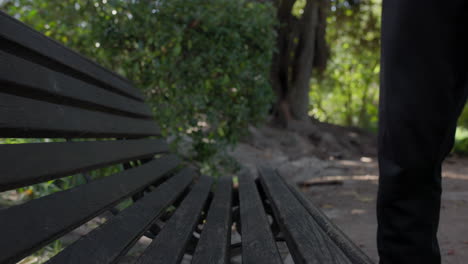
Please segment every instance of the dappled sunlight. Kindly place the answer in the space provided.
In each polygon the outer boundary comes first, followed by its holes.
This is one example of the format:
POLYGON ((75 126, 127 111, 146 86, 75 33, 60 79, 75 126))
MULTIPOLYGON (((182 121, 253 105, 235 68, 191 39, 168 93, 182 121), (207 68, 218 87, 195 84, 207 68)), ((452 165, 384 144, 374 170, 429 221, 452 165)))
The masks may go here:
POLYGON ((374 159, 367 157, 361 157, 360 160, 337 160, 336 163, 342 166, 347 167, 356 167, 354 168, 361 167, 376 168, 377 166, 377 164, 374 159))
POLYGON ((366 213, 368 211, 361 209, 352 209, 351 212, 352 215, 361 215, 366 213))
POLYGON ((301 186, 317 185, 326 184, 334 184, 338 185, 342 183, 344 181, 378 181, 378 176, 374 175, 341 175, 339 176, 328 176, 317 178, 311 179, 300 183, 301 186))
POLYGON ((468 180, 468 175, 465 174, 465 175, 457 173, 451 172, 443 172, 442 177, 444 178, 460 180, 468 180))
POLYGON ((366 163, 370 163, 374 160, 372 158, 368 157, 362 157, 361 156, 360 161, 366 163))

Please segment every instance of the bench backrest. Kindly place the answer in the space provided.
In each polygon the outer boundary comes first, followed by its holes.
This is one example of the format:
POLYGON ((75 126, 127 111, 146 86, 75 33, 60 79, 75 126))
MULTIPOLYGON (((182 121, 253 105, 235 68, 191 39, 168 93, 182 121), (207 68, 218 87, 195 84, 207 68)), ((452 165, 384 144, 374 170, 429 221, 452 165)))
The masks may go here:
MULTIPOLYGON (((0 192, 64 177, 116 164, 123 164, 120 172, 65 191, 59 192, 0 210, 0 263, 17 261, 114 206, 124 199, 140 192, 152 184, 157 184, 178 168, 180 161, 174 156, 167 154, 168 147, 163 139, 158 138, 160 134, 158 127, 152 118, 153 113, 148 105, 144 103, 142 94, 129 81, 35 31, 5 14, 0 12, 0 138, 45 138, 62 139, 63 142, 11 144, 0 144, 0 192)), ((175 185, 180 193, 191 183, 194 175, 193 171, 185 169, 175 185)))

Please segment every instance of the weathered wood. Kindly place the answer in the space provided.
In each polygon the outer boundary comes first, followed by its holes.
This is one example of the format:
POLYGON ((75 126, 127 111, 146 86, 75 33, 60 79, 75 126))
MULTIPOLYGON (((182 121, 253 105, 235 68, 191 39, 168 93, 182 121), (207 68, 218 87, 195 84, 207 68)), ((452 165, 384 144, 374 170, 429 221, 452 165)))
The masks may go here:
POLYGON ((232 195, 232 178, 229 176, 225 176, 218 181, 215 194, 213 200, 210 205, 205 225, 204 226, 191 263, 194 264, 225 264, 229 263, 229 251, 231 240, 231 227, 232 195))
POLYGON ((322 230, 302 205, 290 191, 289 189, 279 177, 276 172, 269 168, 260 168, 260 178, 262 186, 270 202, 275 215, 275 219, 279 224, 285 236, 287 244, 295 263, 302 264, 309 264, 334 263, 338 264, 351 262, 344 254, 322 230))
POLYGON ((49 68, 57 69, 69 75, 72 75, 83 80, 101 85, 106 89, 112 90, 133 98, 143 101, 143 97, 141 93, 131 85, 129 81, 118 75, 100 66, 94 62, 88 59, 55 41, 34 30, 22 23, 0 11, 0 49, 14 49, 17 55, 21 55, 35 61, 37 63, 48 65, 49 68))
POLYGON ((166 156, 137 167, 64 191, 53 194, 19 205, 0 210, 0 247, 3 251, 0 255, 0 263, 17 261, 27 255, 82 224, 111 207, 123 199, 136 193, 146 186, 159 180, 168 172, 174 169, 179 164, 179 159, 174 156, 166 156))
POLYGON ((78 264, 82 263, 95 264, 114 263, 130 249, 131 247, 161 214, 163 210, 173 203, 177 198, 189 185, 193 180, 195 174, 193 170, 189 169, 184 169, 178 174, 159 186, 157 189, 145 195, 133 205, 122 212, 98 228, 68 247, 47 263, 53 264, 60 264, 64 263, 71 264, 78 264))
POLYGON ((186 247, 198 221, 204 205, 207 199, 213 181, 211 177, 201 176, 198 182, 187 196, 162 230, 143 253, 136 263, 142 264, 175 264, 179 263, 183 256, 186 247))
POLYGON ((43 66, 5 52, 0 50, 0 77, 1 89, 5 92, 33 98, 45 98, 42 100, 56 101, 64 104, 73 105, 83 108, 95 108, 118 114, 120 113, 124 114, 150 118, 152 117, 151 109, 144 103, 109 91, 59 72, 51 70, 43 66))
POLYGON ((120 116, 51 103, 17 96, 0 93, 0 137, 84 137, 113 137, 152 136, 159 135, 159 128, 153 120, 139 119, 120 116))
POLYGON ((206 207, 213 179, 203 176, 190 188, 195 172, 186 168, 170 179, 171 172, 176 171, 181 160, 171 155, 155 159, 155 154, 167 152, 167 146, 163 140, 133 139, 160 135, 158 126, 151 120, 152 110, 143 102, 143 95, 127 80, 35 31, 0 11, 0 137, 53 138, 104 138, 108 141, 0 145, 0 191, 37 183, 114 164, 124 163, 125 171, 15 206, 0 210, 0 263, 14 263, 31 253, 126 199, 132 197, 135 203, 58 254, 50 263, 116 263, 172 203, 177 208, 162 229, 155 228, 156 237, 139 259, 137 263, 179 263, 187 248, 203 210, 208 210, 208 215, 193 257, 193 264, 211 263, 216 264, 229 264, 232 205, 240 200, 236 219, 242 238, 243 264, 277 264, 282 263, 263 203, 266 198, 268 213, 275 217, 274 229, 280 228, 296 263, 365 264, 373 263, 347 237, 297 191, 270 169, 261 169, 261 184, 257 185, 250 175, 240 175, 238 198, 233 199, 232 179, 228 177, 221 179, 210 207, 206 207), (108 138, 126 138, 121 140, 112 140, 108 138))
POLYGON ((168 147, 164 140, 126 140, 104 141, 80 142, 54 143, 7 144, 0 145, 0 192, 6 190, 29 185, 85 171, 88 171, 96 168, 127 161, 150 157, 157 153, 168 152, 168 147))
POLYGON ((317 223, 327 235, 344 253, 351 261, 354 264, 373 264, 373 261, 355 244, 322 212, 311 203, 298 189, 294 187, 289 184, 286 184, 294 195, 298 200, 306 209, 314 219, 317 223))
POLYGON ((283 263, 280 255, 278 251, 277 246, 270 228, 270 225, 254 181, 251 175, 245 174, 239 175, 239 190, 240 214, 242 229, 242 238, 242 258, 243 264, 279 264, 283 263))

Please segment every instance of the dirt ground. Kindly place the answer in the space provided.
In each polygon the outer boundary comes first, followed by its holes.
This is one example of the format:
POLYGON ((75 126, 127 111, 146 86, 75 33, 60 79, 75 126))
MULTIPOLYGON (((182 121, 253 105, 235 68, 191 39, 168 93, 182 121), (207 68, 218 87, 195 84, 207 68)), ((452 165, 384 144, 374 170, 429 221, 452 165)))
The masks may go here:
MULTIPOLYGON (((336 167, 345 168, 346 175, 332 175, 323 177, 322 181, 339 180, 343 183, 339 185, 316 185, 301 188, 309 196, 311 201, 320 207, 334 222, 374 260, 378 260, 376 244, 376 230, 377 226, 375 205, 376 199, 378 175, 376 162, 372 158, 372 161, 364 162, 360 160, 344 160, 336 161, 336 167)), ((439 240, 443 259, 442 263, 451 264, 463 264, 468 262, 468 158, 449 158, 444 166, 444 172, 441 220, 439 234, 439 240)))
MULTIPOLYGON (((268 164, 279 171, 288 181, 298 184, 314 204, 321 208, 335 223, 373 259, 377 262, 378 258, 376 243, 376 231, 377 227, 375 206, 378 183, 378 169, 376 159, 375 138, 367 133, 354 129, 349 129, 326 124, 316 124, 310 125, 299 124, 296 128, 285 130, 272 127, 252 128, 250 136, 237 146, 232 155, 252 173, 256 174, 256 167, 260 164, 268 164)), ((468 158, 451 157, 444 163, 443 182, 443 192, 439 240, 444 264, 464 264, 468 262, 468 158)))

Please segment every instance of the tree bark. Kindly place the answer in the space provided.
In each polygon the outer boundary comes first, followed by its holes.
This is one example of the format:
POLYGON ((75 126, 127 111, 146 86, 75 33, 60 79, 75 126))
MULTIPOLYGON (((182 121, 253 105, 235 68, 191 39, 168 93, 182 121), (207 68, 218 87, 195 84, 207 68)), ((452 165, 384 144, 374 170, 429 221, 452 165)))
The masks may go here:
POLYGON ((309 0, 305 6, 303 15, 298 24, 299 36, 292 67, 292 76, 291 85, 289 92, 288 100, 291 110, 293 118, 297 120, 308 120, 310 80, 312 74, 315 52, 316 36, 318 21, 318 2, 314 0, 309 0))
POLYGON ((271 75, 272 87, 277 97, 277 100, 274 109, 276 119, 281 125, 286 126, 289 121, 292 118, 288 104, 289 76, 288 76, 290 60, 290 55, 291 35, 290 33, 293 28, 293 24, 294 18, 291 13, 295 0, 276 0, 277 14, 279 25, 277 30, 278 34, 277 39, 277 51, 273 56, 271 75))
POLYGON ((277 100, 274 109, 276 120, 279 124, 287 127, 291 120, 308 120, 310 81, 313 68, 325 69, 324 65, 328 57, 328 49, 325 42, 326 10, 325 4, 327 0, 307 0, 302 17, 296 18, 291 12, 296 0, 278 0, 276 3, 278 12, 277 13, 279 22, 277 44, 277 52, 274 54, 271 71, 271 79, 273 88, 277 96, 277 100))

